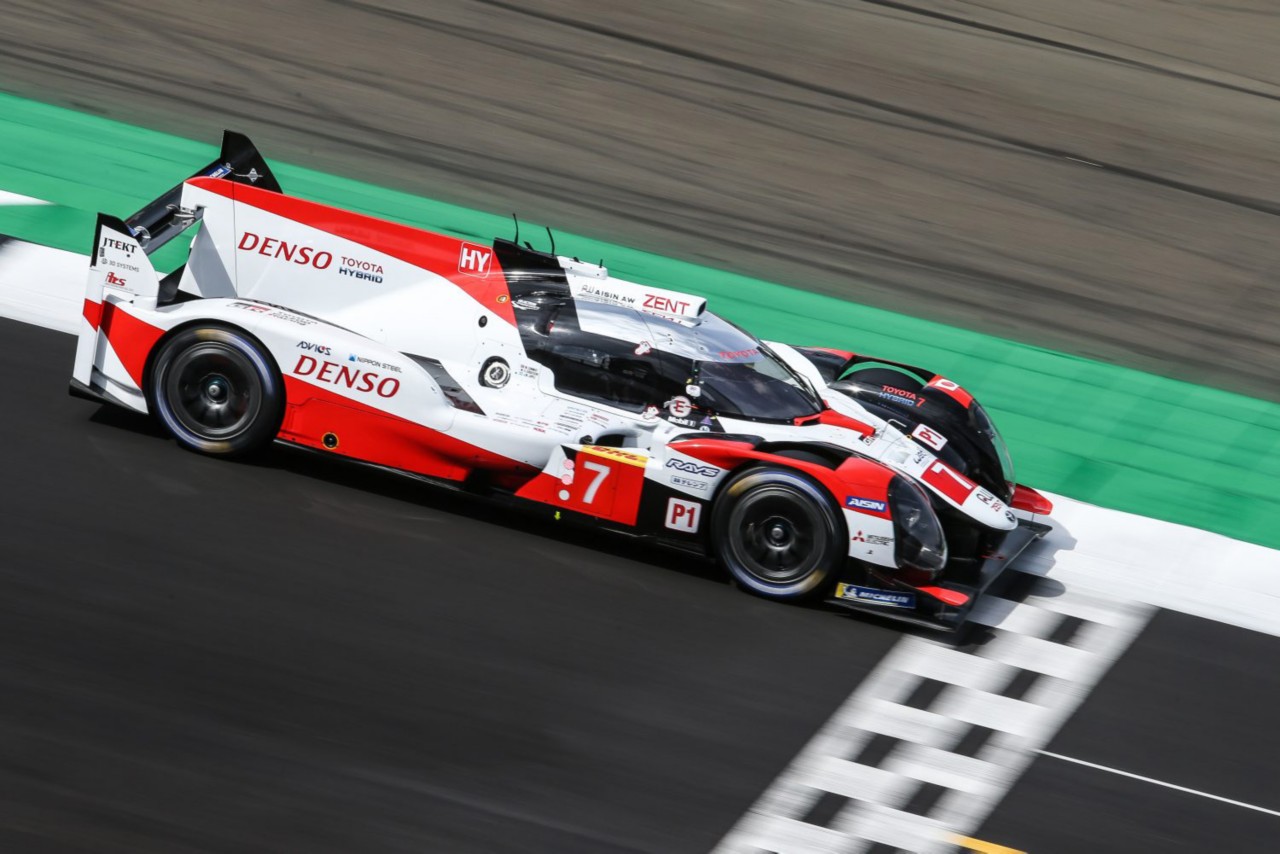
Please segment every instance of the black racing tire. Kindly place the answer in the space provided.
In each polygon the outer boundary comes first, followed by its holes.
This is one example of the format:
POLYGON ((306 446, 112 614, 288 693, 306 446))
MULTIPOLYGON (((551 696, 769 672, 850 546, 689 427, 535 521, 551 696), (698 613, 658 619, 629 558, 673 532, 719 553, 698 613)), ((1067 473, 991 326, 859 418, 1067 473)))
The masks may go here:
POLYGON ((740 587, 766 598, 788 601, 813 599, 827 592, 847 553, 845 522, 827 491, 802 472, 779 466, 757 466, 735 475, 721 490, 712 511, 712 547, 715 555, 740 587))
POLYGON ((258 343, 240 331, 213 326, 185 328, 164 342, 153 360, 149 376, 149 396, 155 415, 181 445, 198 452, 214 456, 237 457, 260 451, 273 441, 281 425, 284 403, 283 381, 275 364, 258 343))

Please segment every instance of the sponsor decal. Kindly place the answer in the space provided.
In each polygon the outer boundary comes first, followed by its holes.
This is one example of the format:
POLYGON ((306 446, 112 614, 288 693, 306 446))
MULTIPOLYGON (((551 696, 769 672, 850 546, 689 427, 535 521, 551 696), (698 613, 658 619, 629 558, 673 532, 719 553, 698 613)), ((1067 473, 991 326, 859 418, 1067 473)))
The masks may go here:
POLYGON ((652 350, 652 346, 648 341, 643 341, 638 344, 634 350, 634 354, 638 356, 643 356, 649 354, 652 350))
POLYGON ((365 272, 346 267, 339 267, 338 274, 374 283, 381 283, 384 281, 383 276, 365 272))
POLYGON ((575 297, 584 297, 592 300, 615 305, 633 307, 636 301, 636 296, 593 285, 589 282, 584 282, 576 286, 575 297))
POLYGON ((309 342, 304 340, 297 343, 296 348, 313 352, 323 355, 333 355, 330 347, 309 342))
POLYGON ((1011 523, 1016 523, 1017 520, 1015 514, 1010 510, 1006 509, 1004 514, 1007 521, 1011 523))
POLYGON ((943 436, 931 428, 924 424, 918 424, 911 434, 911 436, 935 451, 940 451, 946 445, 948 440, 943 436))
POLYGON ((610 458, 629 464, 643 467, 647 464, 648 457, 644 455, 609 446, 587 446, 581 450, 592 455, 610 458))
POLYGON ((894 542, 893 538, 879 535, 864 535, 863 531, 859 530, 855 535, 851 537, 851 542, 860 542, 872 545, 890 545, 894 542))
POLYGON ((664 524, 666 528, 688 533, 696 533, 699 527, 702 505, 698 502, 688 501, 675 498, 669 498, 664 524))
POLYGON ((108 248, 118 250, 122 252, 127 256, 131 258, 136 248, 138 248, 136 244, 113 238, 104 235, 101 239, 100 248, 104 250, 108 248))
POLYGON ((851 495, 845 497, 845 506, 848 508, 881 513, 886 511, 887 504, 885 501, 870 499, 851 495))
POLYGON ((689 399, 683 396, 678 396, 668 401, 667 406, 668 412, 673 416, 677 418, 687 418, 690 414, 692 410, 692 405, 689 399))
POLYGON ((366 371, 356 367, 327 360, 322 360, 306 355, 301 355, 292 372, 295 376, 312 378, 318 381, 339 387, 345 387, 360 393, 376 393, 379 397, 388 398, 394 397, 400 389, 400 380, 394 377, 383 377, 377 373, 366 371))
POLYGON ((702 465, 695 463, 673 458, 666 461, 666 467, 678 470, 687 473, 709 478, 718 476, 721 472, 721 469, 711 466, 702 465))
POLYGON ((302 316, 270 304, 262 304, 236 301, 231 303, 230 307, 262 314, 296 324, 300 326, 308 326, 318 324, 316 320, 302 316))
POLYGON ((759 355, 759 350, 756 348, 733 351, 721 351, 717 354, 720 359, 727 360, 753 359, 759 355))
POLYGON ((655 405, 650 404, 646 406, 641 414, 641 418, 646 421, 652 421, 659 418, 661 410, 655 405))
POLYGON ((127 287, 127 280, 113 272, 107 272, 105 279, 105 283, 111 285, 119 287, 127 287))
POLYGON ((677 486, 699 491, 706 491, 709 485, 704 481, 696 480, 681 476, 672 476, 669 481, 673 486, 677 486))
POLYGON ((458 264, 458 271, 465 274, 483 277, 488 276, 490 269, 493 251, 489 248, 469 243, 461 243, 458 264))
POLYGON ((914 392, 887 385, 882 385, 881 390, 877 393, 880 397, 912 407, 918 407, 923 405, 926 401, 914 392))
POLYGON ((686 394, 690 397, 699 397, 701 394, 700 386, 692 384, 686 386, 686 394))
POLYGON ((496 298, 496 302, 499 304, 504 304, 508 302, 510 298, 507 294, 499 294, 496 298))
POLYGON ((269 312, 267 316, 286 321, 301 326, 306 326, 315 325, 318 321, 294 313, 287 310, 278 309, 269 312))
POLYGON ((112 267, 133 273, 142 273, 138 266, 119 261, 108 259, 100 259, 100 263, 105 266, 112 267))
POLYGON ((690 310, 691 302, 654 294, 645 294, 642 304, 642 308, 655 312, 666 314, 682 314, 690 310))
POLYGON ((836 589, 836 597, 840 599, 887 607, 902 608, 914 608, 916 604, 916 596, 915 592, 885 590, 843 583, 839 583, 836 589))
POLYGON ((377 263, 351 257, 341 256, 341 266, 350 267, 354 270, 364 272, 370 272, 379 275, 384 273, 383 267, 377 263))
POLYGON ((348 361, 366 365, 385 371, 396 373, 402 373, 401 367, 392 364, 383 362, 354 354, 349 354, 348 361))
POLYGON ((242 251, 254 252, 265 257, 280 259, 301 266, 309 266, 319 270, 327 269, 334 261, 332 253, 325 251, 317 251, 311 247, 247 231, 243 233, 237 248, 242 251))
POLYGON ((995 496, 983 490, 980 489, 976 491, 976 499, 986 505, 996 512, 1004 511, 1004 504, 995 496))

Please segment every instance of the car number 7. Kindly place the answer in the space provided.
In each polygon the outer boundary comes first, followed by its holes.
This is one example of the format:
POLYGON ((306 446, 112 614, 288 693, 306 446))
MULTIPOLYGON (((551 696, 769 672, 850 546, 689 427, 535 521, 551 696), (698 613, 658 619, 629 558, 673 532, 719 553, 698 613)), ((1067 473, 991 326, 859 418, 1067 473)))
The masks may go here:
POLYGON ((599 489, 611 471, 610 467, 603 464, 588 460, 581 461, 582 467, 594 473, 594 478, 587 487, 583 496, 583 505, 592 505, 599 489))

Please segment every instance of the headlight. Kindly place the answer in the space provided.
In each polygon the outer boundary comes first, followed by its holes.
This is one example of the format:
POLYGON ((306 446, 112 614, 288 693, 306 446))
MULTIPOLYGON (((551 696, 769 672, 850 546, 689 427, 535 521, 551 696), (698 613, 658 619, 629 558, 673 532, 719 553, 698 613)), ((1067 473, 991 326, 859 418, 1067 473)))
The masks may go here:
POLYGON ((897 543, 896 560, 899 568, 911 567, 934 573, 939 572, 947 562, 947 545, 941 525, 924 490, 908 478, 898 475, 890 483, 888 494, 897 543))

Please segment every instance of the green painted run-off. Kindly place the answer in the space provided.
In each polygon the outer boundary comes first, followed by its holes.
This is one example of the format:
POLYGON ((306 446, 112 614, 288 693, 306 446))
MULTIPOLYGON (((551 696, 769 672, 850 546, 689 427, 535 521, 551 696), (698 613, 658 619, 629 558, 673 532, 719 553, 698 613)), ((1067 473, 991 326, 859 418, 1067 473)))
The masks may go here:
MULTIPOLYGON (((770 339, 851 349, 939 370, 974 392, 988 406, 1011 446, 1020 481, 1092 503, 1207 529, 1273 547, 1280 547, 1280 405, 979 334, 563 233, 557 237, 559 250, 586 258, 602 258, 618 276, 707 295, 712 309, 770 339)), ((0 94, 0 188, 57 203, 46 207, 0 207, 0 232, 87 253, 94 213, 103 209, 124 217, 213 158, 217 141, 196 142, 0 94)), ((478 212, 273 161, 279 180, 290 193, 445 232, 486 241, 512 230, 509 217, 478 212)))

